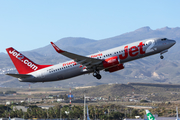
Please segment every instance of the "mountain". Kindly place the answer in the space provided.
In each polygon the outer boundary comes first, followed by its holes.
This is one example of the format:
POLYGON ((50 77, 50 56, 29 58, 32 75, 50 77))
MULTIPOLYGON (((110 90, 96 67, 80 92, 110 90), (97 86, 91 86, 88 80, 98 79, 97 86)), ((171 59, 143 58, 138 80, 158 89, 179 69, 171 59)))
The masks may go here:
MULTIPOLYGON (((161 37, 165 37, 176 40, 176 45, 169 49, 169 52, 164 54, 165 59, 161 60, 159 57, 159 54, 141 59, 130 62, 125 64, 125 69, 123 70, 112 73, 108 73, 103 71, 101 72, 102 76, 102 80, 98 80, 91 75, 85 75, 73 78, 67 80, 48 83, 37 83, 32 85, 35 87, 51 87, 55 86, 72 87, 88 85, 97 85, 111 83, 124 83, 137 81, 135 82, 150 82, 155 83, 153 82, 174 83, 179 83, 180 72, 180 55, 179 57, 180 52, 178 48, 180 45, 180 27, 172 28, 166 27, 154 30, 147 26, 138 29, 134 31, 123 34, 113 37, 105 39, 100 40, 96 40, 78 37, 71 37, 63 38, 54 43, 61 48, 61 49, 78 54, 82 55, 86 55, 101 51, 122 45, 141 40, 151 38, 161 37)), ((34 50, 21 52, 35 62, 41 64, 56 64, 60 62, 63 62, 69 59, 57 53, 50 44, 46 46, 34 50)), ((18 82, 18 80, 0 73, 0 80, 1 82, 0 86, 15 87, 20 87, 18 86, 27 87, 30 83, 24 83, 18 82)), ((8 55, 0 52, 0 68, 9 69, 14 67, 8 55)), ((15 70, 13 71, 6 71, 9 72, 16 72, 15 70)))

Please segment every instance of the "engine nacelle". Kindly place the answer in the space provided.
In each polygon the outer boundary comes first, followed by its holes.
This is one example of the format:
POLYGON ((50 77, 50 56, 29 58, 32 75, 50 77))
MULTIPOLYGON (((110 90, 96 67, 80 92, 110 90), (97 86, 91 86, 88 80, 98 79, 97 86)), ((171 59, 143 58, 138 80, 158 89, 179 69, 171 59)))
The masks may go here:
POLYGON ((110 68, 118 65, 119 63, 120 65, 120 60, 118 56, 113 56, 115 57, 108 58, 103 61, 103 67, 106 68, 110 68))
POLYGON ((103 66, 105 69, 105 71, 114 72, 119 70, 124 69, 123 63, 122 65, 120 62, 120 60, 119 56, 113 56, 115 57, 108 58, 103 61, 103 66))
POLYGON ((123 69, 124 69, 124 68, 123 64, 118 64, 118 65, 110 68, 105 71, 113 72, 123 69))

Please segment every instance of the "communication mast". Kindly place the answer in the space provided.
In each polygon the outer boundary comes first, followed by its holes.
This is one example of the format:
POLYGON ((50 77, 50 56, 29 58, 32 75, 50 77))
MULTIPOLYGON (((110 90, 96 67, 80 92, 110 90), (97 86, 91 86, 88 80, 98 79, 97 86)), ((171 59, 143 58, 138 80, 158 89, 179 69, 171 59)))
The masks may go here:
POLYGON ((31 85, 29 83, 29 90, 28 101, 30 104, 31 94, 31 85))

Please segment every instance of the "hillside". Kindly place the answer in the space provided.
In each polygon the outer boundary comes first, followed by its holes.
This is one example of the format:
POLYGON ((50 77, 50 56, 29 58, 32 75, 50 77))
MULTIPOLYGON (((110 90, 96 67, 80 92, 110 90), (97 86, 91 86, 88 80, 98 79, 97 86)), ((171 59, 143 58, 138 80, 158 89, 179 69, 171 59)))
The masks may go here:
MULTIPOLYGON (((113 99, 117 98, 121 99, 121 100, 127 96, 129 96, 126 98, 139 99, 137 100, 145 99, 145 98, 152 101, 179 101, 180 93, 180 89, 177 85, 163 84, 149 84, 151 85, 145 84, 138 84, 134 85, 128 84, 114 84, 110 85, 100 85, 95 87, 80 89, 76 89, 72 90, 72 94, 77 97, 80 97, 84 95, 84 91, 87 97, 100 97, 109 98, 109 97, 113 99), (132 97, 133 96, 135 97, 132 97)), ((67 92, 66 92, 67 94, 69 93, 67 92)), ((179 85, 180 87, 180 84, 179 85)))
MULTIPOLYGON (((54 43, 59 47, 65 50, 82 55, 87 55, 96 52, 108 49, 114 47, 144 39, 148 38, 161 37, 165 37, 176 40, 176 45, 171 48, 168 53, 164 54, 165 59, 161 60, 158 55, 156 55, 134 61, 125 64, 125 69, 123 70, 112 73, 107 73, 103 71, 101 73, 103 78, 99 81, 91 75, 85 75, 73 78, 67 80, 48 83, 39 83, 33 84, 32 83, 33 87, 38 87, 42 86, 47 87, 71 87, 95 85, 105 84, 112 83, 123 83, 134 82, 134 81, 138 82, 142 82, 155 83, 153 82, 162 83, 180 83, 179 79, 180 75, 180 55, 179 57, 180 51, 177 49, 180 45, 180 27, 172 28, 165 27, 159 29, 153 30, 149 27, 143 27, 131 32, 126 33, 124 34, 109 38, 100 40, 95 40, 84 38, 72 38, 74 37, 63 38, 54 43)), ((30 51, 26 51, 22 52, 22 53, 35 62, 41 64, 54 64, 68 60, 69 59, 65 57, 56 53, 52 46, 50 44, 44 47, 30 51)), ((1 83, 0 86, 13 87, 28 87, 29 83, 22 83, 15 79, 11 77, 0 74, 0 79, 1 83)), ((14 67, 8 55, 0 52, 0 66, 1 70, 6 69, 14 68, 14 67)), ((17 71, 6 71, 14 73, 17 71)))
POLYGON ((112 85, 100 85, 96 87, 87 88, 83 89, 74 89, 72 92, 74 96, 83 96, 84 92, 85 92, 87 96, 96 96, 94 97, 100 96, 105 97, 112 96, 110 97, 121 96, 125 96, 127 94, 133 93, 132 92, 133 89, 138 92, 140 92, 140 90, 135 88, 132 86, 124 84, 114 84, 112 85))

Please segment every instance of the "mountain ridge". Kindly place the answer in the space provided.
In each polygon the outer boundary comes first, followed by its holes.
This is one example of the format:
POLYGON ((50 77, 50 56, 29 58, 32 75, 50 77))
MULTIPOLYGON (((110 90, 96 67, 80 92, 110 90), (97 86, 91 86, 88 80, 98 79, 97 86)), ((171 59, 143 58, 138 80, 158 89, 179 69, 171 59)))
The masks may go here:
MULTIPOLYGON (((33 84, 35 87, 42 86, 48 87, 53 86, 74 86, 95 85, 113 83, 124 83, 137 81, 138 82, 162 82, 166 83, 170 82, 179 83, 178 78, 179 80, 180 75, 178 71, 180 71, 180 55, 179 57, 180 51, 178 50, 180 43, 180 28, 178 27, 174 28, 170 28, 166 27, 154 30, 147 26, 140 28, 133 31, 109 38, 100 40, 96 40, 80 37, 68 37, 60 39, 54 43, 59 47, 64 50, 78 54, 82 55, 86 55, 94 53, 122 45, 141 40, 149 38, 161 37, 165 37, 176 40, 176 45, 170 48, 169 52, 164 54, 165 58, 164 60, 160 60, 159 55, 155 55, 150 57, 141 59, 126 63, 124 68, 126 69, 112 73, 101 72, 102 76, 102 80, 98 81, 91 75, 85 75, 73 78, 66 80, 55 82, 50 83, 52 84, 44 83, 45 84, 39 83, 33 84), (154 76, 155 72, 159 77, 154 76)), ((22 53, 26 56, 31 59, 38 64, 56 64, 60 62, 64 62, 69 59, 57 53, 50 44, 43 47, 29 51, 23 51, 22 53)), ((30 83, 22 83, 15 79, 11 77, 3 75, 0 75, 0 81, 2 82, 6 80, 11 80, 12 85, 8 83, 8 81, 1 85, 5 86, 26 86, 30 83)), ((4 53, 5 54, 0 54, 0 68, 9 68, 14 67, 8 55, 4 53)), ((18 72, 16 71, 10 71, 13 72, 18 72)))

